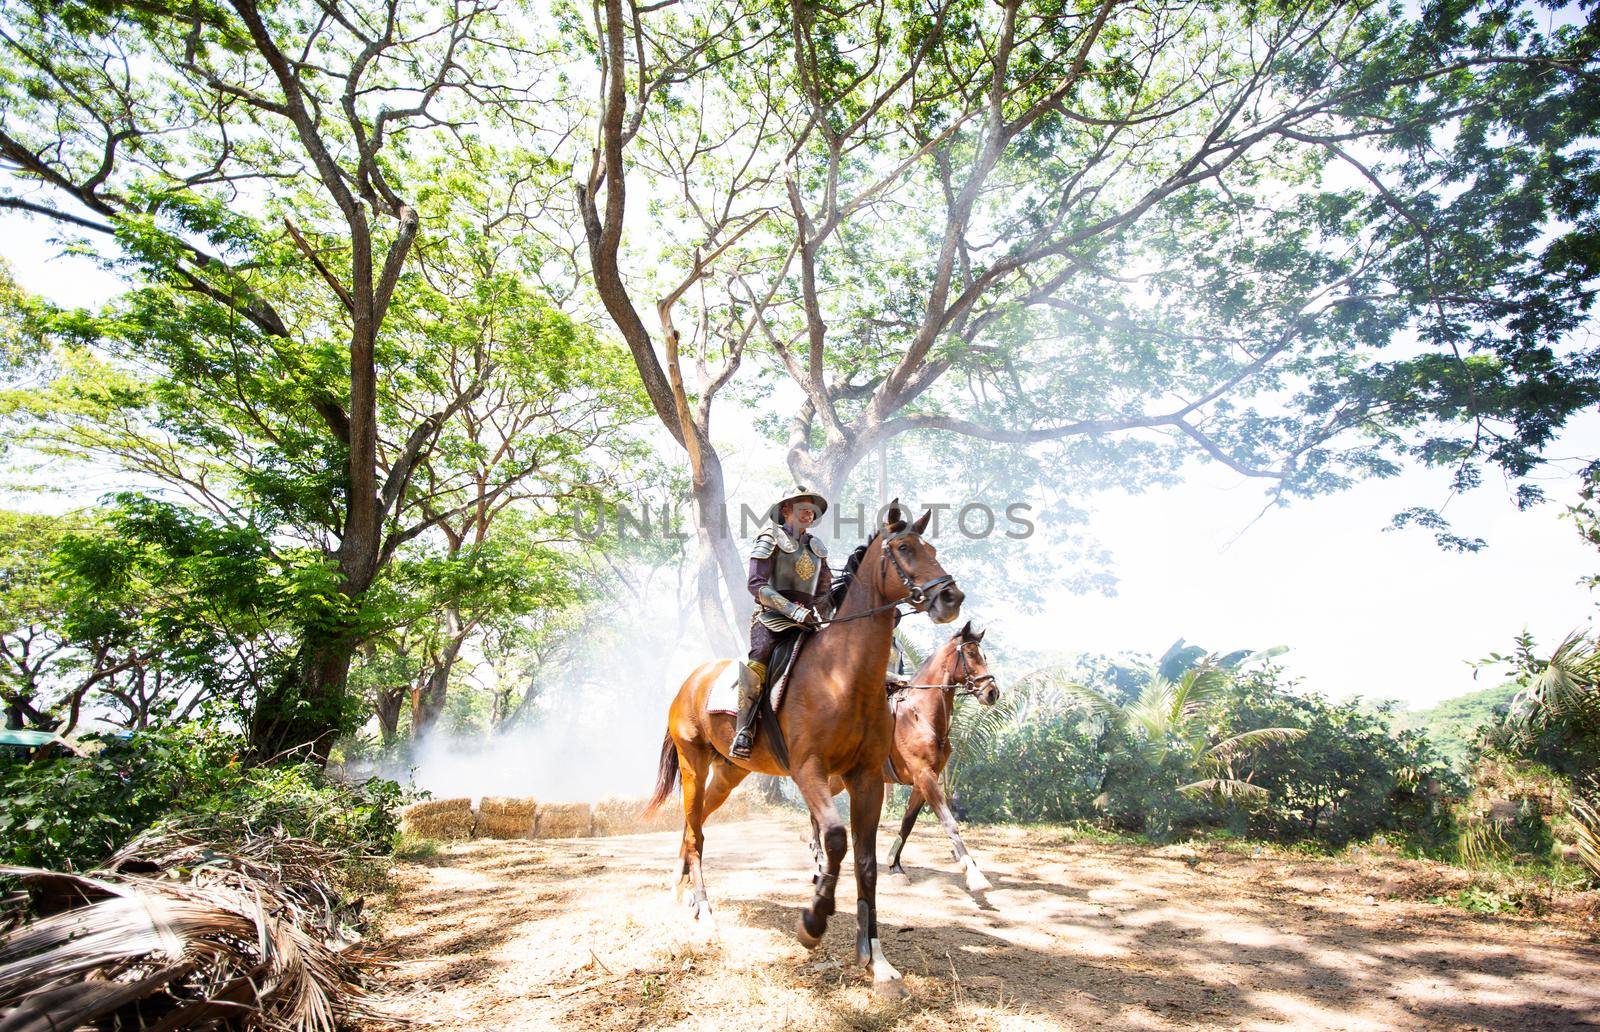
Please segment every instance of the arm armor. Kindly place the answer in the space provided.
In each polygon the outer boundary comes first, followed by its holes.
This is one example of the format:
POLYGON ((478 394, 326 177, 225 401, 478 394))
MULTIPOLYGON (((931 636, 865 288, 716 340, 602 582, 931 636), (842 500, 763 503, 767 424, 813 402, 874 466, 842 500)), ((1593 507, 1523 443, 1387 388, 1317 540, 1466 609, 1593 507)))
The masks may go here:
POLYGON ((765 607, 792 619, 794 614, 803 607, 787 599, 769 585, 763 584, 758 595, 758 601, 765 607))

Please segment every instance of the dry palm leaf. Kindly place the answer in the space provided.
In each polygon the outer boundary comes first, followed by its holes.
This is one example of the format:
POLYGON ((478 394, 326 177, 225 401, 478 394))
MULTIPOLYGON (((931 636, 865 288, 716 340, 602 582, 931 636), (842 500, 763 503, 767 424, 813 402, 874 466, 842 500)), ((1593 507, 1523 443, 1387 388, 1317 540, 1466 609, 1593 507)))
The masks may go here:
POLYGON ((187 1029, 233 1017, 260 1029, 331 1032, 339 1021, 354 1017, 380 1017, 358 979, 361 958, 350 947, 349 912, 323 878, 339 859, 317 843, 269 836, 255 837, 221 850, 191 837, 168 832, 139 839, 90 876, 3 866, 0 875, 17 878, 30 893, 32 919, 0 937, 0 1032, 43 1032, 61 1027, 187 1029))

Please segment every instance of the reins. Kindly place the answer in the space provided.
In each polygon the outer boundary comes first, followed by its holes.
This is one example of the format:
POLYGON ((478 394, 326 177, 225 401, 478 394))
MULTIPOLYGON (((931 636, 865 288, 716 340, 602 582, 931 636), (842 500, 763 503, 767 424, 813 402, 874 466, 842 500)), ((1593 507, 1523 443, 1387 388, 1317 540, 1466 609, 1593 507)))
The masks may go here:
POLYGON ((895 687, 896 691, 912 689, 932 690, 961 689, 957 694, 978 697, 986 685, 996 681, 994 675, 986 673, 975 677, 971 672, 971 664, 965 653, 965 645, 957 648, 956 652, 963 672, 959 681, 930 684, 906 683, 895 687))

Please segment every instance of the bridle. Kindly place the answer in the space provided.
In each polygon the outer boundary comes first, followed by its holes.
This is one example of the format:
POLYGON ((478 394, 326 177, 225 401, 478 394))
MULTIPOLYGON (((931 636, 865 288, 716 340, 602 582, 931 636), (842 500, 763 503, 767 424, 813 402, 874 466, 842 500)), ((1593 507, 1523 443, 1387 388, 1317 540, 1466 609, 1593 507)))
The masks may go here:
POLYGON ((910 604, 915 612, 927 612, 930 597, 944 588, 955 583, 954 576, 947 574, 933 579, 919 586, 894 554, 890 546, 893 542, 912 536, 914 532, 905 530, 893 534, 883 539, 880 546, 879 587, 880 594, 884 594, 883 586, 887 581, 888 570, 892 566, 908 594, 905 598, 874 607, 848 617, 838 617, 817 621, 813 626, 819 628, 863 618, 892 609, 896 609, 903 604, 910 604))
POLYGON ((912 532, 908 530, 889 535, 882 543, 880 551, 880 582, 886 580, 887 566, 891 565, 908 593, 903 602, 910 602, 917 611, 926 611, 929 596, 954 583, 954 577, 948 574, 933 579, 925 584, 918 585, 902 565, 890 546, 897 541, 912 536, 912 532))
POLYGON ((958 680, 934 684, 924 684, 910 683, 899 687, 907 689, 959 689, 955 694, 979 697, 987 687, 996 683, 994 675, 987 673, 975 675, 972 669, 972 663, 966 651, 969 646, 978 646, 977 641, 968 641, 957 647, 956 654, 959 665, 957 670, 958 680))

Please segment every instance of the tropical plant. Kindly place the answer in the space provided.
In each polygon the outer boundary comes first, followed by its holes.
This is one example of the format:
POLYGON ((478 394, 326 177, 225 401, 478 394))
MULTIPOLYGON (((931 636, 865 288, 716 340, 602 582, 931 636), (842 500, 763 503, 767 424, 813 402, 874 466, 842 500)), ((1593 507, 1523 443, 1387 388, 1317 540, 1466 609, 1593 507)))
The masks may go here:
POLYGON ((1491 660, 1511 661, 1521 673, 1524 685, 1513 698, 1505 717, 1485 729, 1479 744, 1480 751, 1538 761, 1570 784, 1567 807, 1578 858, 1594 878, 1600 879, 1600 785, 1600 640, 1577 633, 1568 636, 1548 658, 1537 657, 1535 642, 1527 633, 1519 637, 1513 656, 1492 656, 1491 660))
POLYGON ((1101 720, 1115 747, 1107 789, 1101 794, 1101 806, 1113 808, 1118 776, 1124 784, 1142 783, 1154 789, 1156 798, 1146 800, 1157 814, 1165 812, 1162 781, 1170 772, 1183 779, 1169 790, 1193 799, 1208 800, 1221 805, 1254 805, 1264 800, 1268 792, 1239 771, 1240 763, 1270 746, 1294 741, 1306 734, 1303 729, 1291 727, 1256 727, 1217 738, 1217 731, 1234 673, 1211 657, 1171 678, 1156 669, 1133 701, 1119 701, 1104 692, 1080 683, 1071 685, 1071 693, 1088 712, 1101 720))

